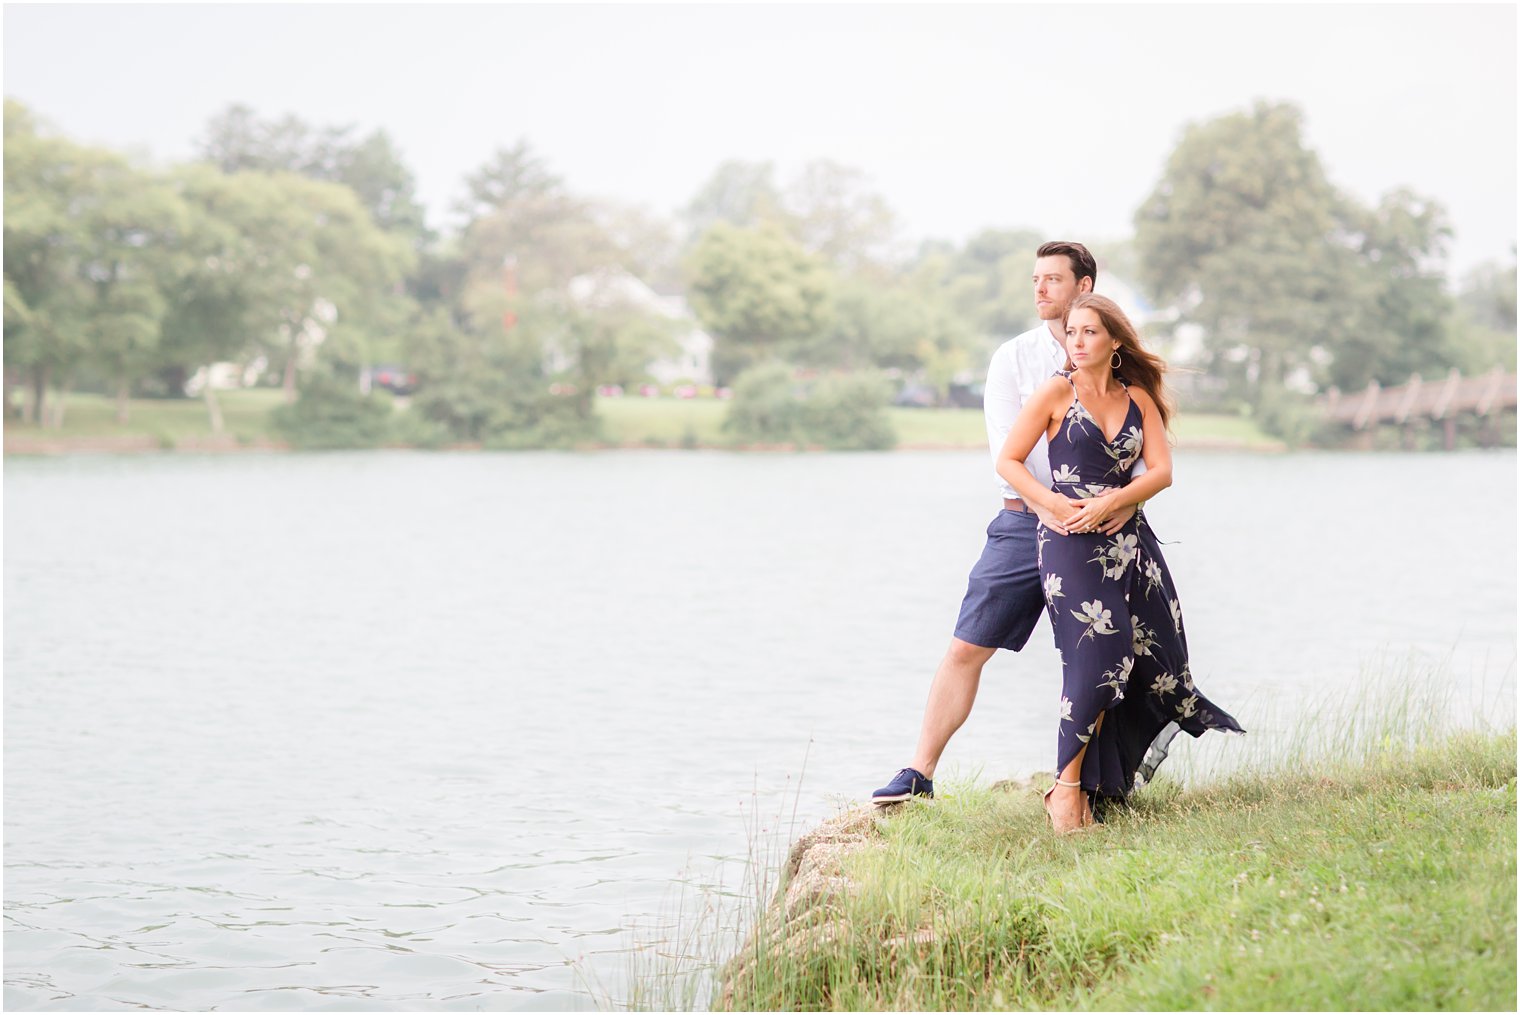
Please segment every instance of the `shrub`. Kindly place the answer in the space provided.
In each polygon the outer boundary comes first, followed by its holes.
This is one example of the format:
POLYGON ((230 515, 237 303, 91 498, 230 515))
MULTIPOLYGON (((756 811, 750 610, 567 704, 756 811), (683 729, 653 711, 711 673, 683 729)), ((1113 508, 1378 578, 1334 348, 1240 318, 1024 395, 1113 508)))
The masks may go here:
POLYGON ((797 379, 789 366, 771 362, 747 370, 737 379, 723 428, 743 442, 821 446, 839 450, 884 450, 894 446, 897 439, 886 413, 891 390, 882 378, 873 374, 831 375, 809 383, 797 379))
POLYGON ((891 396, 889 385, 879 375, 871 374, 830 375, 815 384, 805 403, 804 417, 806 428, 812 441, 831 449, 846 450, 888 450, 896 445, 896 435, 885 412, 891 396))
POLYGON ((446 426, 413 407, 396 410, 391 421, 391 438, 395 443, 416 448, 435 449, 453 443, 456 439, 446 426))
POLYGON ((367 448, 381 445, 391 438, 392 403, 388 395, 362 394, 351 379, 319 373, 307 378, 295 403, 278 407, 271 415, 271 424, 275 432, 295 447, 305 449, 367 448))
POLYGON ((722 427, 743 442, 754 443, 807 443, 803 407, 806 397, 802 386, 793 378, 793 369, 781 363, 769 363, 753 367, 739 376, 733 387, 734 393, 722 427))
POLYGON ((573 398, 546 394, 517 405, 510 425, 499 425, 488 431, 483 446, 494 449, 543 449, 566 448, 596 440, 599 435, 599 424, 594 415, 583 414, 581 405, 573 398))

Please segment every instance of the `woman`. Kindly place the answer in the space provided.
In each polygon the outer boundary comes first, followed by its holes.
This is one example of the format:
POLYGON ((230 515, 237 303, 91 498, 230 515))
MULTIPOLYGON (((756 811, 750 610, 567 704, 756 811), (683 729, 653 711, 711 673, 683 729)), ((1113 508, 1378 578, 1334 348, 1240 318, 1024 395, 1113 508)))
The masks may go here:
POLYGON ((1171 459, 1167 433, 1170 409, 1162 380, 1163 363, 1141 347, 1135 330, 1118 306, 1105 297, 1085 292, 1074 299, 1065 318, 1068 370, 1050 378, 1025 404, 1004 445, 997 469, 1026 502, 1038 505, 1059 527, 1040 525, 1037 532, 1038 567, 1063 666, 1056 783, 1045 793, 1045 807, 1057 832, 1071 831, 1094 822, 1091 798, 1123 800, 1134 786, 1135 774, 1151 745, 1172 736, 1171 723, 1196 737, 1209 728, 1243 732, 1235 720, 1198 693, 1190 674, 1178 598, 1156 542, 1138 515, 1112 536, 1103 534, 1104 521, 1123 506, 1139 505, 1171 484, 1171 459), (1024 466, 1024 460, 1040 439, 1048 440, 1055 489, 1046 489, 1024 466), (1132 477, 1135 463, 1144 460, 1143 475, 1132 477))

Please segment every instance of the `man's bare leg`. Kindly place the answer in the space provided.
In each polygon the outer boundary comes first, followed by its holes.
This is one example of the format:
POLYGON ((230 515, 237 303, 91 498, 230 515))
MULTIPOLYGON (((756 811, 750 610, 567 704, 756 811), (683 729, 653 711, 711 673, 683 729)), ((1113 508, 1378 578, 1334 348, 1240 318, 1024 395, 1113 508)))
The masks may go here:
POLYGON ((953 637, 950 646, 938 667, 930 689, 919 740, 912 764, 925 778, 932 779, 939 760, 950 738, 965 722, 973 706, 983 667, 996 651, 995 647, 977 646, 953 637))

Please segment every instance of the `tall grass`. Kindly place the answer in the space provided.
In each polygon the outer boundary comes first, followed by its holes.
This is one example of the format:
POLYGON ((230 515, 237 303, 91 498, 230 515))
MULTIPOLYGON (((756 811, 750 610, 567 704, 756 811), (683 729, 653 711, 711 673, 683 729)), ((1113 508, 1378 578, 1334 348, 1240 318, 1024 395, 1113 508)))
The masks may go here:
POLYGON ((1510 709, 1456 707, 1442 670, 1410 662, 1373 664, 1356 691, 1321 698, 1312 716, 1274 717, 1270 707, 1246 713, 1249 737, 1205 737, 1169 759, 1157 780, 1098 829, 1065 838, 1049 833, 1037 794, 961 784, 932 805, 903 806, 888 814, 854 811, 809 835, 850 839, 842 849, 796 849, 784 864, 780 820, 764 835, 752 828, 744 891, 709 893, 674 920, 679 946, 646 953, 629 1006, 648 1009, 871 1010, 1210 1008, 1511 1009, 1515 1003, 1515 737, 1510 709))
POLYGON ((627 952, 626 992, 614 991, 583 968, 580 977, 601 1008, 641 1011, 705 1011, 720 987, 718 980, 724 959, 737 952, 776 895, 786 872, 789 847, 798 839, 798 816, 811 742, 795 778, 788 773, 780 790, 763 793, 757 780, 741 809, 746 850, 743 856, 724 861, 673 883, 670 895, 651 924, 630 928, 631 949, 627 952))
POLYGON ((1265 777, 1353 766, 1439 739, 1460 729, 1499 730, 1513 724, 1513 703, 1494 700, 1458 701, 1450 674, 1450 656, 1438 660, 1413 653, 1395 658, 1382 653, 1365 662, 1354 681, 1318 690, 1308 707, 1287 703, 1269 690, 1246 702, 1243 710, 1251 714, 1247 737, 1204 736, 1169 758, 1161 770, 1164 777, 1190 787, 1216 783, 1232 776, 1265 777))

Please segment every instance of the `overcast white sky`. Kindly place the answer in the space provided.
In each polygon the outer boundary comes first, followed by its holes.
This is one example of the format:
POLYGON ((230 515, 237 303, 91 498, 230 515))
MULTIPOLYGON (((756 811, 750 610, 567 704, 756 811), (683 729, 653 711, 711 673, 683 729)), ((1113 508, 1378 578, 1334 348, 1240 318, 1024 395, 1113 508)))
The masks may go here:
POLYGON ((1133 211, 1152 189, 1185 124, 1246 107, 1256 98, 1294 101, 1306 111, 1307 137, 1336 183, 1367 202, 1405 185, 1444 204, 1456 230, 1451 267, 1458 274, 1485 258, 1508 259, 1516 234, 1516 11, 1513 5, 904 6, 276 5, 5 5, 4 89, 69 136, 167 161, 186 158, 209 117, 236 101, 268 117, 292 112, 311 122, 388 130, 418 178, 421 197, 438 225, 464 177, 498 148, 523 136, 575 190, 671 212, 686 203, 722 160, 774 160, 783 179, 809 159, 828 158, 864 170, 902 219, 909 236, 961 239, 983 226, 1032 227, 1049 235, 1093 241, 1130 235, 1133 211))

